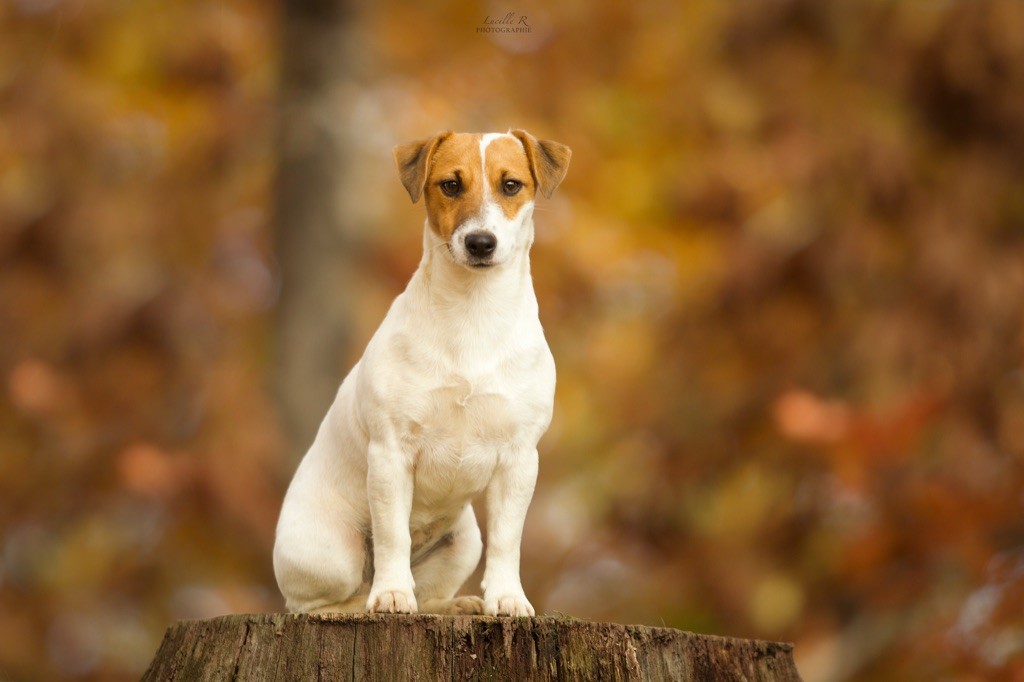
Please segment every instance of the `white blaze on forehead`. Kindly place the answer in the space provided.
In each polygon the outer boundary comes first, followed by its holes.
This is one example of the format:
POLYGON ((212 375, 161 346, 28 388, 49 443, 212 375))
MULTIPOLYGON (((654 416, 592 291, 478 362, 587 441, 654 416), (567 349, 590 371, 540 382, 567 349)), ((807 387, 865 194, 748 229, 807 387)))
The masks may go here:
POLYGON ((490 194, 490 190, 486 165, 486 150, 488 145, 496 139, 513 136, 507 133, 486 133, 481 136, 480 145, 481 164, 484 192, 484 200, 488 199, 490 194))

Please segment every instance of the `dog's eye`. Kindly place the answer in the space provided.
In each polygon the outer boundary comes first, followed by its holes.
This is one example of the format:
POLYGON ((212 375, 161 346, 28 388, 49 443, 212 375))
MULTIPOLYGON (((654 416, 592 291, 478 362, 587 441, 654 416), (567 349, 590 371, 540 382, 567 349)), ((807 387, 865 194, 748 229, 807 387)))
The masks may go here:
POLYGON ((440 183, 440 187, 442 191, 446 196, 453 197, 457 196, 462 188, 458 180, 447 180, 440 183))
POLYGON ((504 181, 502 187, 503 193, 507 196, 513 196, 519 192, 523 186, 523 183, 517 180, 509 179, 504 181))

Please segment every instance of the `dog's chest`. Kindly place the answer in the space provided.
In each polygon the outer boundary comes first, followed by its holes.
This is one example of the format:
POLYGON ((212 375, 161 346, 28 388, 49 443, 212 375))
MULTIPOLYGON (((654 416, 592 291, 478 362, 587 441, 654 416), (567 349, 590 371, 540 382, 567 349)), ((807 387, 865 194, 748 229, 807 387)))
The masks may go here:
POLYGON ((421 376, 407 396, 400 428, 405 444, 414 457, 416 499, 428 505, 458 500, 482 491, 489 481, 500 456, 516 447, 532 447, 543 430, 550 415, 550 395, 538 350, 521 354, 504 362, 483 368, 471 367, 421 376))
MULTIPOLYGON (((384 325, 367 350, 360 376, 365 384, 360 392, 368 398, 360 403, 372 439, 377 432, 388 440, 397 439, 404 454, 411 458, 414 472, 414 520, 418 510, 431 515, 463 503, 486 488, 501 457, 534 447, 551 419, 555 377, 553 361, 535 312, 522 302, 511 305, 462 306, 458 311, 437 311, 407 291, 394 305, 384 325)), ((409 290, 419 293, 418 280, 415 276, 409 290)))
POLYGON ((521 432, 531 419, 529 404, 517 403, 517 387, 505 385, 493 377, 471 379, 452 373, 435 387, 424 391, 419 397, 406 425, 405 438, 414 454, 418 485, 439 489, 448 487, 473 493, 483 488, 489 478, 501 449, 511 446, 521 439, 521 432))

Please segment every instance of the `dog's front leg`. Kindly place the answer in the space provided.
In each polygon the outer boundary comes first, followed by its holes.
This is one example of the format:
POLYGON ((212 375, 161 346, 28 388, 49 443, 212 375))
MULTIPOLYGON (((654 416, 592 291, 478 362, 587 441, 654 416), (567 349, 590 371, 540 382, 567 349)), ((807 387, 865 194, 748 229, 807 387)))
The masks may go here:
POLYGON ((372 527, 374 576, 367 604, 368 612, 415 613, 417 609, 410 561, 411 539, 409 526, 413 493, 412 460, 393 442, 371 442, 368 451, 367 488, 372 527))
POLYGON ((501 460, 487 489, 488 531, 485 572, 482 586, 484 591, 484 611, 488 615, 535 616, 535 610, 526 597, 520 580, 520 548, 525 517, 533 494, 538 468, 538 455, 535 447, 511 452, 501 460))

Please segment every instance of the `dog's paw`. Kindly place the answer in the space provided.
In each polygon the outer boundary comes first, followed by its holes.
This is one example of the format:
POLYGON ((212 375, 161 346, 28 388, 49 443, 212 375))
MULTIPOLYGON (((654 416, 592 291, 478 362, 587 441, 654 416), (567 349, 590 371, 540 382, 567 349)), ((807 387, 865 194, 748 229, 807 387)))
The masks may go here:
POLYGON ((454 614, 475 615, 480 615, 484 613, 484 602, 482 598, 478 596, 462 596, 456 597, 451 600, 448 613, 454 614))
POLYGON ((450 599, 435 599, 427 600, 423 603, 422 612, 429 613, 452 615, 480 615, 484 613, 484 602, 482 598, 477 596, 461 596, 450 599))
POLYGON ((484 612, 486 615, 497 616, 532 617, 535 616, 535 610, 523 593, 519 594, 508 594, 495 598, 485 598, 484 612))
POLYGON ((418 611, 416 599, 411 591, 397 590, 387 590, 375 593, 370 593, 367 604, 367 611, 371 613, 414 613, 418 611))

